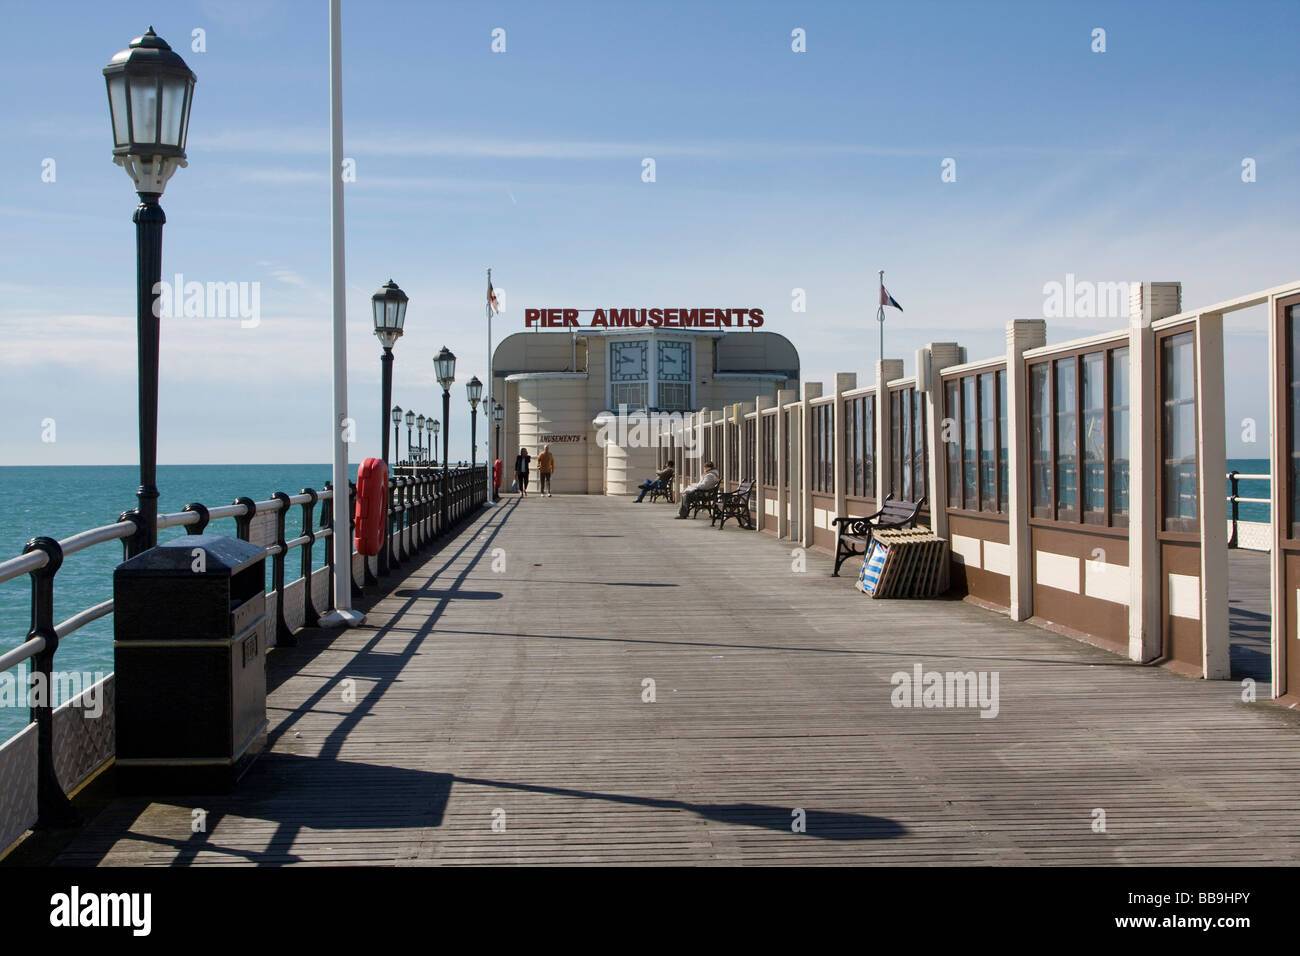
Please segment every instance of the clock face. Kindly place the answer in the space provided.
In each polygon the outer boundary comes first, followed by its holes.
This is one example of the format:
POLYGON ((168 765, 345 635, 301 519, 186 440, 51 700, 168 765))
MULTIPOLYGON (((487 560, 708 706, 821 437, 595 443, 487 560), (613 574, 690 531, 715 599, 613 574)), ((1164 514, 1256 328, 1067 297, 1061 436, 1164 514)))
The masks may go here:
POLYGON ((658 376, 661 381, 676 382, 689 382, 691 378, 691 343, 682 341, 667 341, 658 343, 658 376))
POLYGON ((610 344, 610 356, 611 360, 610 377, 612 381, 644 381, 648 379, 647 364, 647 343, 644 339, 635 341, 615 341, 610 344))

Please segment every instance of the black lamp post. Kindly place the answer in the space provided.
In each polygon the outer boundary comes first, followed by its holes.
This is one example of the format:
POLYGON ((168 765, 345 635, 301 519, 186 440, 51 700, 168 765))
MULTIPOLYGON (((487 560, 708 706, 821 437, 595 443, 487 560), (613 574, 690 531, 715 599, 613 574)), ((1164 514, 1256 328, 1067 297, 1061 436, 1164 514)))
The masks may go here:
POLYGON ((394 428, 393 437, 393 454, 394 464, 400 462, 400 426, 402 422, 402 410, 400 406, 394 406, 391 413, 391 420, 394 428))
POLYGON ((140 484, 137 491, 136 533, 128 547, 131 557, 157 544, 157 508, 156 465, 160 322, 156 306, 160 288, 162 230, 166 217, 158 202, 176 168, 187 166, 185 149, 195 77, 182 58, 150 29, 142 36, 131 41, 128 49, 117 53, 103 71, 106 80, 114 141, 113 162, 122 166, 133 181, 140 201, 133 216, 137 241, 137 311, 140 484))
POLYGON ((427 421, 427 426, 430 436, 430 443, 429 458, 436 468, 437 460, 437 439, 441 423, 431 417, 427 421))
POLYGON ((412 445, 412 430, 415 423, 415 414, 413 410, 408 410, 405 414, 405 422, 408 432, 408 464, 413 466, 415 460, 412 445))
POLYGON ((425 455, 425 447, 424 436, 426 418, 421 414, 417 416, 416 423, 418 438, 418 462, 423 462, 425 455))
POLYGON ((471 474, 476 465, 476 430, 477 408, 481 400, 483 387, 476 375, 467 384, 467 394, 471 409, 471 474))
POLYGON ((449 522, 449 501, 447 481, 450 403, 450 388, 454 381, 456 357, 444 346, 434 360, 436 376, 443 390, 443 422, 446 426, 443 430, 443 464, 442 527, 446 529, 449 522))
MULTIPOLYGON (((501 459, 501 447, 500 431, 504 418, 504 406, 498 402, 494 402, 493 413, 493 417, 495 429, 495 459, 501 459)), ((499 489, 496 489, 494 484, 494 493, 497 500, 499 500, 499 489)))
MULTIPOLYGON (((389 463, 389 439, 387 424, 391 400, 392 383, 393 345, 402 334, 408 301, 408 297, 391 279, 372 296, 374 331, 383 349, 381 357, 381 409, 382 459, 387 467, 389 463)), ((385 525, 382 540, 384 544, 379 555, 378 571, 382 576, 388 573, 390 560, 389 531, 386 519, 391 510, 391 481, 385 503, 385 525)))

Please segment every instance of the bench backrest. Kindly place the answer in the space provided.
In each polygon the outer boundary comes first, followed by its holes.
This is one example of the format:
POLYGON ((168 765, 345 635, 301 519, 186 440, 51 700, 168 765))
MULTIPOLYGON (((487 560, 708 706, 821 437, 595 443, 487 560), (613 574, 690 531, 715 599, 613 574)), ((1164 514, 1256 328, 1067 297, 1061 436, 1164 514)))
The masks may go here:
POLYGON ((882 517, 895 520, 910 519, 915 512, 919 511, 919 502, 888 500, 884 503, 882 517))
POLYGON ((741 482, 734 493, 741 496, 748 496, 752 491, 755 484, 754 479, 746 479, 745 481, 741 482))

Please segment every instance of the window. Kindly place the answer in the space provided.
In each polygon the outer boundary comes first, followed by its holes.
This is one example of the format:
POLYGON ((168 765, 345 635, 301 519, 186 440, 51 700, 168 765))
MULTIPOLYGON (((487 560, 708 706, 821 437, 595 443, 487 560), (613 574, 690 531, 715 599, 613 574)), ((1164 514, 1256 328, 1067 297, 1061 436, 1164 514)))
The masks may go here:
POLYGON ((876 497, 874 460, 876 397, 872 395, 857 400, 861 403, 860 445, 862 452, 861 496, 873 499, 876 497))
POLYGON ((658 409, 665 411, 685 411, 691 408, 691 384, 693 375, 692 360, 692 343, 688 341, 657 341, 657 393, 656 402, 658 409))
POLYGON ((913 387, 904 387, 890 392, 891 421, 892 479, 890 489, 895 499, 915 500, 927 494, 928 479, 926 472, 928 461, 926 450, 924 396, 913 387))
POLYGON ((1130 448, 1129 409, 1130 400, 1129 393, 1129 349, 1125 347, 1111 351, 1110 416, 1110 511, 1112 524, 1127 525, 1129 510, 1129 453, 1130 448))
POLYGON ((620 405, 626 405, 629 410, 646 409, 649 399, 648 350, 650 341, 644 339, 634 340, 612 339, 609 344, 609 372, 611 404, 616 411, 620 405))
POLYGON ((998 370, 996 374, 998 436, 998 478, 997 509, 998 513, 1008 513, 1008 434, 1006 376, 1006 370, 998 370))
POLYGON ((812 476, 812 490, 818 492, 834 492, 833 432, 833 405, 829 403, 812 407, 811 412, 812 476))
POLYGON ((764 415, 762 420, 763 459, 762 474, 762 481, 764 485, 774 486, 776 482, 776 415, 764 415))
POLYGON ((754 477, 754 461, 756 452, 755 439, 757 424, 755 419, 744 419, 742 427, 742 464, 740 470, 740 477, 747 480, 754 477))
POLYGON ((1285 335, 1287 340, 1286 353, 1287 368, 1286 379, 1288 385, 1287 424, 1289 479, 1288 499, 1290 510, 1290 537, 1295 538, 1300 537, 1300 306, 1292 305, 1286 311, 1285 335))
POLYGON ((960 379, 951 379, 945 383, 945 422, 940 436, 945 448, 947 492, 948 507, 958 509, 963 508, 961 475, 960 466, 961 444, 956 424, 961 418, 959 403, 960 379))
POLYGON ((734 425, 726 430, 727 436, 727 477, 734 481, 739 480, 740 462, 740 432, 734 425))
POLYGON ((995 456, 997 447, 996 426, 996 404, 994 398, 994 374, 984 373, 979 376, 979 481, 980 511, 997 512, 997 477, 995 456))
POLYGON ((977 470, 977 437, 976 432, 977 426, 976 381, 975 376, 966 376, 962 381, 962 489, 965 509, 978 510, 977 470))
POLYGON ((789 488, 789 478, 791 451, 790 411, 782 411, 781 413, 784 417, 785 453, 782 457, 782 481, 784 487, 789 488))
POLYGON ((1106 355, 1100 351, 1081 356, 1082 442, 1082 519, 1089 523, 1106 524, 1106 465, 1105 442, 1106 392, 1105 381, 1106 355))
POLYGON ((1164 531, 1195 532, 1198 528, 1195 369, 1193 332, 1189 331, 1164 338, 1161 343, 1163 409, 1162 430, 1162 486, 1164 531))
POLYGON ((874 395, 847 399, 845 403, 845 496, 874 498, 874 425, 875 403, 874 395))
POLYGON ((1078 441, 1076 411, 1077 405, 1076 358, 1058 359, 1055 364, 1055 479, 1057 518, 1061 520, 1078 520, 1078 441))
POLYGON ((927 472, 928 460, 927 451, 926 421, 923 392, 910 388, 912 409, 912 436, 913 500, 928 496, 928 476, 927 472))
POLYGON ((1050 417, 1050 380, 1048 363, 1038 363, 1029 368, 1031 513, 1033 517, 1053 518, 1051 500, 1050 417))

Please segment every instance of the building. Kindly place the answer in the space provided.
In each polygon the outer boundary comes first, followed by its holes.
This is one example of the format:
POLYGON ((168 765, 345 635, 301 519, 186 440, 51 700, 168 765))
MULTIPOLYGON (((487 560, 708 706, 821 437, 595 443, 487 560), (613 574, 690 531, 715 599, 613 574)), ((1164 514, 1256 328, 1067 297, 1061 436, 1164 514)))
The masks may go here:
POLYGON ((506 408, 498 444, 492 452, 503 460, 508 488, 518 448, 526 447, 534 459, 548 443, 557 463, 552 489, 557 493, 632 494, 641 481, 658 468, 662 455, 655 439, 662 429, 648 429, 648 422, 665 425, 698 410, 745 403, 751 410, 758 395, 774 400, 780 391, 798 387, 800 360, 792 344, 780 334, 754 329, 577 328, 565 331, 528 331, 511 334, 495 348, 493 393, 506 408))

